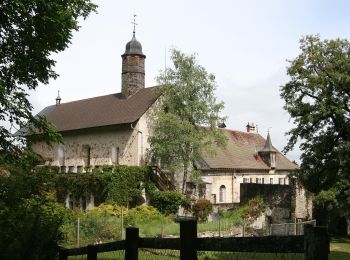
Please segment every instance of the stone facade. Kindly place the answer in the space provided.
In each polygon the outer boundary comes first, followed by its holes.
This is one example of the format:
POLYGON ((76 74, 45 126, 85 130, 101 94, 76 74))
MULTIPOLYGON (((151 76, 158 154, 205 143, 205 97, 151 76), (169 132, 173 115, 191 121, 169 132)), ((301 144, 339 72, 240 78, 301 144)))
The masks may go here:
POLYGON ((132 56, 124 56, 122 59, 122 94, 126 97, 128 97, 134 94, 145 86, 145 58, 141 56, 134 55, 132 56))
POLYGON ((103 127, 65 132, 61 133, 64 140, 64 144, 54 144, 51 146, 43 142, 33 144, 32 149, 44 158, 46 165, 59 166, 63 172, 85 172, 90 169, 106 165, 116 164, 131 165, 140 165, 144 164, 146 155, 149 148, 149 144, 147 139, 150 134, 150 128, 148 124, 152 108, 151 108, 134 124, 103 127))
POLYGON ((231 172, 218 172, 214 171, 210 172, 204 171, 202 177, 203 181, 208 184, 206 185, 210 191, 211 196, 206 198, 212 201, 211 202, 215 204, 228 203, 240 203, 240 188, 242 183, 251 183, 272 184, 278 184, 287 185, 289 184, 288 173, 286 172, 280 172, 270 171, 269 173, 261 172, 248 171, 243 173, 231 172), (222 199, 220 199, 220 186, 221 188, 222 199), (223 186, 225 189, 223 195, 223 186))

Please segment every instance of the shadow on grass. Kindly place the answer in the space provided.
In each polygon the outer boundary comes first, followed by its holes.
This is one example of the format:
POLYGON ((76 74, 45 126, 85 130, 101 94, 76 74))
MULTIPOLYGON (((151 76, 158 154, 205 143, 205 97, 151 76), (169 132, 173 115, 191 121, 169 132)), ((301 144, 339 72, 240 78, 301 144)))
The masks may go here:
POLYGON ((332 237, 331 240, 331 242, 338 243, 349 243, 350 245, 350 237, 332 237))
POLYGON ((350 258, 350 253, 346 252, 340 252, 342 251, 337 252, 333 251, 329 256, 329 259, 332 260, 349 260, 350 258))

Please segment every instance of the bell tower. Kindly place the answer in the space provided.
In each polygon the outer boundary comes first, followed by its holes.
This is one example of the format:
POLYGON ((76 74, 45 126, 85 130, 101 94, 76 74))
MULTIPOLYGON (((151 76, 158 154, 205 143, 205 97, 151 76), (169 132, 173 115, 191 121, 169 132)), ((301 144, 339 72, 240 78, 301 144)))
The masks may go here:
POLYGON ((146 56, 142 52, 142 46, 140 42, 136 40, 135 33, 135 14, 134 19, 133 25, 134 23, 133 37, 126 45, 125 51, 123 55, 121 55, 122 59, 122 94, 127 98, 131 96, 141 89, 145 87, 145 60, 146 56))

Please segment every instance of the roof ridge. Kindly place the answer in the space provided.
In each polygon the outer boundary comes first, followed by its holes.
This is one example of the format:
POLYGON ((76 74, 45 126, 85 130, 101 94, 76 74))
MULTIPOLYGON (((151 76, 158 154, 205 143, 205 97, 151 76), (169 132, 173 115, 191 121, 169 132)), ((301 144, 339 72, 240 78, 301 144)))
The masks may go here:
POLYGON ((261 133, 249 133, 245 131, 238 130, 225 128, 222 128, 222 130, 224 130, 228 132, 237 132, 242 133, 248 135, 253 135, 251 134, 256 135, 257 135, 261 137, 263 137, 259 134, 261 133))
MULTIPOLYGON (((78 102, 83 101, 91 100, 104 97, 115 95, 119 95, 118 94, 122 95, 122 92, 117 92, 119 93, 114 93, 98 96, 85 98, 71 101, 61 103, 59 106, 67 104, 70 104, 78 102)), ((151 89, 158 87, 159 86, 150 86, 152 87, 143 88, 136 92, 135 94, 136 94, 140 91, 142 91, 146 89, 148 90, 151 89)), ((54 106, 55 105, 50 105, 46 107, 54 106)), ((125 100, 128 100, 126 97, 125 100)))

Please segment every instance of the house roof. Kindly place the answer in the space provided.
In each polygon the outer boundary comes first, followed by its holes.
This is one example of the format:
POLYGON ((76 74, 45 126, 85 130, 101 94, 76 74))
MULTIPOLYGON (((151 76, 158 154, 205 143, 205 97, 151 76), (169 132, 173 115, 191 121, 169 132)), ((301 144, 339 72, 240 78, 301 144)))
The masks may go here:
MULTIPOLYGON (((265 170, 269 170, 270 168, 262 159, 259 155, 259 151, 263 150, 266 141, 260 134, 250 133, 226 129, 222 129, 222 130, 228 139, 226 146, 218 145, 214 145, 214 154, 206 153, 200 161, 196 165, 198 169, 205 170, 242 169, 265 170)), ((297 165, 288 160, 283 154, 273 147, 273 149, 276 153, 276 170, 292 170, 297 169, 297 165)))
POLYGON ((73 130, 105 126, 123 124, 132 123, 139 119, 157 99, 154 88, 144 88, 128 98, 126 98, 120 93, 113 94, 86 99, 54 105, 45 108, 37 115, 42 116, 46 116, 49 121, 54 124, 58 132, 73 130))

